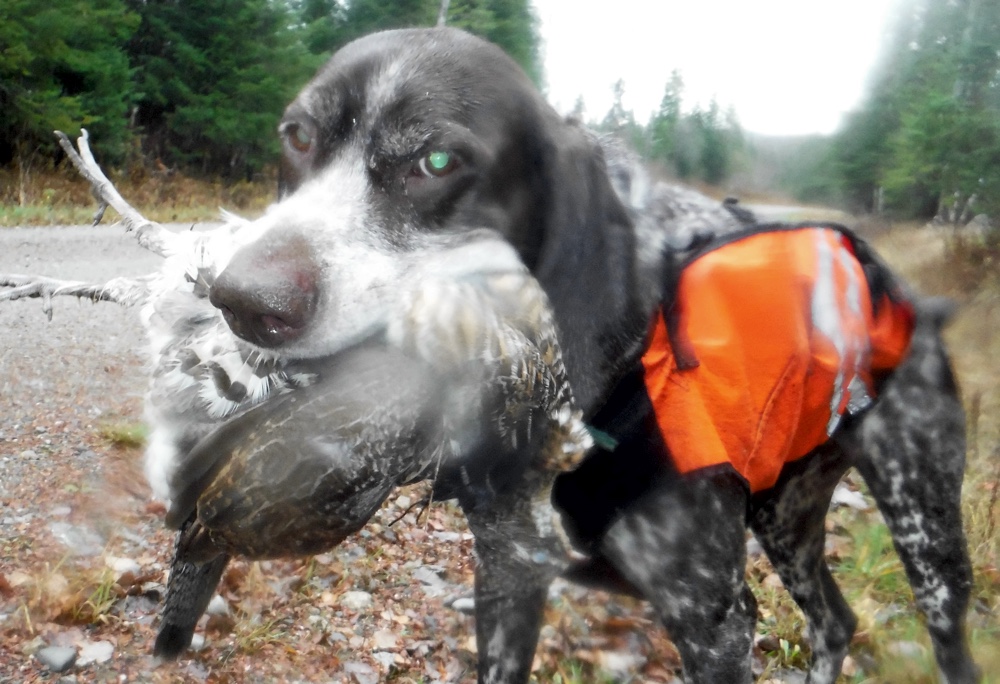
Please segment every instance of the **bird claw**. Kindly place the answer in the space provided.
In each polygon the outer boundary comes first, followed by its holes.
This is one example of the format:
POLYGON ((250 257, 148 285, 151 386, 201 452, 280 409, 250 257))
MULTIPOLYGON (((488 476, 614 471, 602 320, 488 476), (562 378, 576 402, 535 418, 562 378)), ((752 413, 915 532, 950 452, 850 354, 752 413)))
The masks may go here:
POLYGON ((96 226, 100 224, 103 219, 106 210, 109 206, 107 202, 100 200, 97 208, 93 217, 92 225, 96 226))
POLYGON ((66 291, 75 288, 79 288, 82 283, 54 279, 42 276, 4 275, 0 274, 0 288, 10 288, 8 289, 0 289, 0 301, 13 301, 29 298, 40 298, 42 302, 42 310, 46 315, 50 322, 53 316, 52 297, 61 294, 76 294, 66 291))

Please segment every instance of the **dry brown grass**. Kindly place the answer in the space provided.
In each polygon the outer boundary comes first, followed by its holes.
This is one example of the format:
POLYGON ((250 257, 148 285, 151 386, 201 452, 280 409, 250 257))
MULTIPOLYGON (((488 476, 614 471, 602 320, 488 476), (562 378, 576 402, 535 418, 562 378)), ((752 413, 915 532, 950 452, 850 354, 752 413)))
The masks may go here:
MULTIPOLYGON (((109 175, 123 197, 150 219, 159 222, 188 222, 217 220, 221 208, 252 217, 260 214, 265 207, 274 200, 276 184, 273 172, 266 174, 262 181, 225 183, 219 180, 200 180, 164 169, 152 170, 139 167, 126 172, 110 170, 109 175)), ((65 164, 57 169, 39 169, 25 178, 14 169, 0 169, 0 226, 37 225, 67 225, 91 223, 96 206, 87 184, 72 168, 65 164)))

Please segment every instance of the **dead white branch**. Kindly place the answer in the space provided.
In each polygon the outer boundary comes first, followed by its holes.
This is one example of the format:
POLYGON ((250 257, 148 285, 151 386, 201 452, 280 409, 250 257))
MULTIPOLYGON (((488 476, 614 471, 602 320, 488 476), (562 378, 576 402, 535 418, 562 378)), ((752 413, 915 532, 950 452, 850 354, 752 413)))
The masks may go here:
POLYGON ((100 206, 94 218, 94 225, 100 222, 106 207, 110 206, 118 212, 127 232, 135 232, 139 245, 158 255, 166 257, 174 252, 178 237, 160 224, 148 220, 124 199, 96 162, 88 143, 89 135, 85 129, 81 129, 81 135, 77 141, 79 153, 68 137, 62 131, 55 131, 61 146, 79 172, 90 184, 100 206))

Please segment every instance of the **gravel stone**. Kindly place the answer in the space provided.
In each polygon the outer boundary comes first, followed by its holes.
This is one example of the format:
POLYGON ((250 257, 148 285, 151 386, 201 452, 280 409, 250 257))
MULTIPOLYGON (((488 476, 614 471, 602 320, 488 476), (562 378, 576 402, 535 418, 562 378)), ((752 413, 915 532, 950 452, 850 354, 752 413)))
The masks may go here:
POLYGON ((363 610, 371 606, 373 602, 373 598, 370 593, 362 591, 348 591, 341 597, 340 605, 345 608, 350 610, 357 611, 363 610))
POLYGON ((34 656, 49 670, 53 672, 65 672, 75 664, 77 657, 77 652, 74 648, 58 646, 51 646, 40 649, 34 656))

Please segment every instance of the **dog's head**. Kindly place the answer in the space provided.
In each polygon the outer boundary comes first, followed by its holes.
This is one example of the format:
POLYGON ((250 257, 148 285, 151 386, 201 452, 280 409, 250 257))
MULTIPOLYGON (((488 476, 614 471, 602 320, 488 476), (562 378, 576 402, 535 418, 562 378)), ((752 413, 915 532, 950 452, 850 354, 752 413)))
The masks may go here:
MULTIPOLYGON (((213 284, 211 298, 238 337, 292 359, 331 355, 386 325, 402 285, 419 274, 428 254, 487 235, 501 236, 539 279, 552 301, 575 390, 584 407, 591 407, 603 389, 627 338, 645 323, 634 296, 634 235, 626 212, 611 187, 600 148, 586 131, 562 119, 545 103, 520 68, 497 47, 455 29, 388 31, 363 38, 338 51, 288 107, 279 128, 283 146, 279 203, 242 231, 244 243, 213 284)), ((508 259, 508 255, 487 249, 468 251, 481 260, 508 259)), ((484 263, 469 263, 469 271, 483 269, 484 263)))

